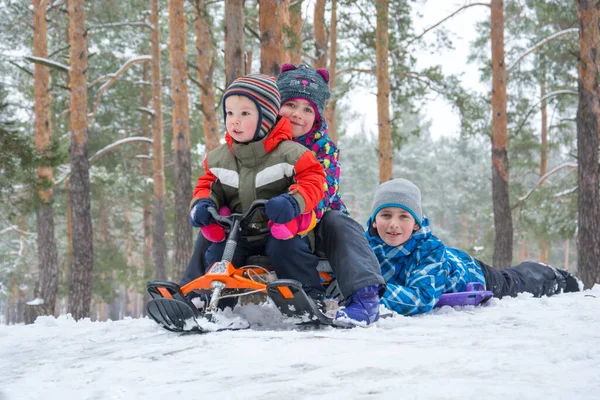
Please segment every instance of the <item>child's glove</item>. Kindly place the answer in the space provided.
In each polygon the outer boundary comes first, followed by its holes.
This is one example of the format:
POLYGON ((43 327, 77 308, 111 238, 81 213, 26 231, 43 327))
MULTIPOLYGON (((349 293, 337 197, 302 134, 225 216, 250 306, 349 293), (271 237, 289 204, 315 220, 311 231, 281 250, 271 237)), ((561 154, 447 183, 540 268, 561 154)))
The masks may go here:
POLYGON ((268 225, 271 229, 272 236, 280 240, 287 240, 292 238, 297 235, 304 235, 315 227, 316 223, 316 215, 313 210, 312 212, 303 214, 295 218, 291 221, 285 224, 279 224, 269 221, 268 225))
POLYGON ((269 220, 277 224, 284 224, 290 222, 296 217, 300 215, 299 205, 293 197, 287 194, 283 194, 270 199, 265 206, 265 213, 269 220))
POLYGON ((197 227, 201 227, 206 226, 214 222, 212 215, 208 212, 208 207, 217 207, 213 200, 209 199, 202 199, 195 204, 190 213, 190 222, 192 226, 197 227))
MULTIPOLYGON (((199 227, 203 236, 208 240, 212 242, 222 242, 225 238, 225 231, 223 227, 217 223, 212 223, 208 225, 199 227)), ((231 215, 230 209, 226 206, 222 206, 219 210, 219 214, 223 216, 227 216, 231 215)))

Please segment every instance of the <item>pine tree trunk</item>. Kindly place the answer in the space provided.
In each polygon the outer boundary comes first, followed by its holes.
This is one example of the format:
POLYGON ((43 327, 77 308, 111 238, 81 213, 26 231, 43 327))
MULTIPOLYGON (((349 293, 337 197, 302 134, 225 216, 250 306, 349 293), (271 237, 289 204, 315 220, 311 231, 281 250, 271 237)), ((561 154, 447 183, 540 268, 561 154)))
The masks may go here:
POLYGON ((492 57, 492 162, 492 191, 494 215, 495 236, 493 262, 495 268, 502 269, 510 267, 512 262, 513 234, 512 217, 510 208, 508 187, 509 183, 507 112, 506 80, 507 76, 504 55, 504 7, 503 0, 491 0, 491 35, 492 57))
POLYGON ((314 9, 313 22, 315 46, 315 57, 314 68, 327 68, 327 37, 325 27, 325 10, 326 0, 316 0, 314 9))
POLYGON ((290 33, 288 36, 288 46, 289 62, 297 66, 302 62, 303 49, 302 42, 302 29, 304 22, 302 15, 302 6, 303 0, 298 0, 291 3, 289 7, 290 25, 290 33))
POLYGON ((163 125, 162 102, 160 40, 159 15, 159 0, 151 0, 151 6, 150 21, 153 27, 151 34, 151 49, 152 59, 151 64, 152 86, 152 107, 153 113, 152 124, 153 184, 154 195, 153 206, 153 229, 152 252, 155 268, 155 280, 167 280, 167 275, 166 271, 167 257, 166 234, 165 197, 165 187, 163 153, 163 125))
POLYGON ((186 46, 185 19, 183 0, 169 0, 169 27, 170 49, 171 83, 171 95, 173 106, 172 116, 173 146, 175 153, 175 214, 174 233, 175 245, 172 278, 178 280, 183 274, 191 256, 192 246, 192 230, 189 221, 189 203, 192 197, 191 172, 190 134, 187 79, 186 56, 185 50, 186 46))
POLYGON ((194 24, 196 36, 196 60, 198 67, 199 80, 201 84, 201 90, 200 101, 202 113, 202 123, 204 135, 204 140, 207 152, 214 149, 219 146, 219 136, 217 115, 215 109, 215 92, 213 79, 217 53, 212 41, 211 27, 208 18, 205 0, 196 0, 196 18, 194 24))
MULTIPOLYGON (((544 176, 547 172, 548 166, 548 140, 547 117, 547 105, 546 100, 543 100, 541 104, 541 144, 540 167, 540 177, 544 176)), ((549 259, 549 247, 548 240, 544 238, 538 241, 538 258, 540 262, 548 264, 549 259)), ((541 90, 540 92, 542 100, 546 95, 546 84, 544 80, 541 83, 541 90)))
MULTIPOLYGON (((39 285, 40 297, 45 301, 39 311, 44 315, 53 315, 56 302, 56 297, 58 289, 58 259, 54 228, 54 214, 52 204, 52 190, 50 186, 53 179, 53 169, 49 167, 38 167, 38 180, 41 186, 38 192, 40 203, 37 213, 37 234, 39 285)), ((52 135, 51 116, 50 77, 48 67, 36 63, 34 67, 34 83, 35 145, 37 150, 44 153, 50 145, 52 135)), ((33 0, 34 56, 42 58, 48 58, 47 31, 46 12, 47 0, 33 0)))
POLYGON ((337 51, 337 0, 332 0, 331 4, 332 8, 331 13, 330 40, 330 50, 329 73, 330 78, 329 83, 330 89, 332 96, 327 105, 325 112, 325 118, 328 124, 328 135, 333 142, 337 143, 339 139, 337 128, 337 120, 336 116, 337 112, 336 108, 337 104, 337 100, 335 88, 336 86, 337 51))
POLYGON ((376 0, 377 25, 376 32, 376 54, 377 76, 377 94, 379 153, 378 155, 379 163, 379 176, 380 184, 392 179, 392 149, 389 105, 390 86, 389 81, 389 62, 388 58, 389 36, 388 26, 389 0, 376 0))
POLYGON ((73 262, 70 275, 69 296, 69 311, 76 320, 89 317, 92 286, 93 252, 93 242, 89 179, 88 142, 87 99, 87 76, 88 66, 87 39, 85 25, 84 0, 69 0, 68 5, 70 45, 70 68, 69 72, 70 92, 70 107, 72 140, 70 152, 71 162, 70 194, 71 198, 73 238, 73 262))
MULTIPOLYGON (((143 199, 143 268, 142 276, 145 282, 151 279, 152 253, 152 196, 148 192, 144 192, 143 199)), ((147 114, 143 114, 141 124, 142 136, 152 138, 151 119, 147 114)), ((151 96, 151 88, 144 86, 142 89, 141 106, 145 108, 150 108, 151 96)), ((153 177, 152 164, 151 160, 147 159, 141 160, 142 170, 142 175, 150 179, 153 177)), ((148 63, 142 63, 143 82, 150 80, 148 68, 148 63)), ((150 154, 151 144, 144 142, 142 145, 142 150, 144 154, 150 154)))
POLYGON ((244 74, 244 26, 245 22, 244 11, 244 0, 225 0, 225 59, 226 81, 226 88, 230 85, 232 81, 244 74))
POLYGON ((578 0, 578 11, 580 22, 580 49, 578 71, 578 77, 579 103, 577 117, 578 179, 578 232, 577 245, 579 274, 586 288, 590 288, 596 283, 600 283, 600 198, 599 187, 600 183, 599 142, 600 95, 598 71, 599 67, 598 53, 600 49, 600 11, 596 1, 588 0, 578 0))
POLYGON ((282 30, 284 14, 285 0, 261 0, 259 4, 260 51, 261 73, 277 77, 281 68, 281 63, 284 57, 284 46, 282 30))

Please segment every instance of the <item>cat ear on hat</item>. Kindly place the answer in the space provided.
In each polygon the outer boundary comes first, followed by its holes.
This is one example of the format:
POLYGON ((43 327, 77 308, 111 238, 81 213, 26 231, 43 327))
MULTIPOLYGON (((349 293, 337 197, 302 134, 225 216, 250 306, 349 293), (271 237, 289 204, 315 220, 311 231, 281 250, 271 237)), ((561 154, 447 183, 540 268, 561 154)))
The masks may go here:
POLYGON ((296 68, 293 64, 285 63, 281 66, 281 73, 292 70, 296 69, 296 68))
POLYGON ((322 76, 326 83, 329 83, 329 72, 324 68, 319 68, 315 70, 322 76))

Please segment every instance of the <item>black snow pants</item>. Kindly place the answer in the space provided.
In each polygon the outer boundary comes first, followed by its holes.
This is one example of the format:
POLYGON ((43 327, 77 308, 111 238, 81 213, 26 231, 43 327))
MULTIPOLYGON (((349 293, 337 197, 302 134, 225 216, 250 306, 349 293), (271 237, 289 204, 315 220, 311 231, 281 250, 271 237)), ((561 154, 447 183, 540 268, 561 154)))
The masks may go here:
MULTIPOLYGON (((361 288, 372 285, 381 285, 380 294, 385 291, 385 283, 381 273, 378 261, 371 248, 359 223, 339 211, 332 210, 325 213, 315 229, 316 253, 323 256, 328 260, 337 279, 342 294, 347 298, 356 291, 361 288)), ((212 243, 199 232, 195 244, 192 256, 185 272, 180 282, 182 286, 205 274, 206 259, 205 254, 212 243)))
POLYGON ((478 260, 484 273, 486 284, 486 289, 494 292, 494 297, 501 298, 505 296, 515 297, 519 293, 527 292, 533 294, 534 297, 549 296, 563 292, 576 291, 571 283, 576 279, 566 271, 560 270, 538 262, 530 261, 525 261, 520 264, 506 269, 500 270, 494 268, 478 260))

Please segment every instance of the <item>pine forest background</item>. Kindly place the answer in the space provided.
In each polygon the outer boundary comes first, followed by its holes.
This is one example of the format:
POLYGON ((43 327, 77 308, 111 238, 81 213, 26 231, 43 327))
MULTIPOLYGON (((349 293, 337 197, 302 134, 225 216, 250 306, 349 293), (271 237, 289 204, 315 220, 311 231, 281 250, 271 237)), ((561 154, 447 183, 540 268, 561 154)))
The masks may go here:
POLYGON ((197 231, 188 226, 188 204, 206 152, 218 144, 224 130, 219 98, 230 81, 241 74, 261 72, 276 76, 283 61, 330 68, 332 96, 326 112, 332 138, 341 150, 341 193, 354 218, 364 225, 369 214, 376 184, 394 177, 406 177, 421 186, 424 209, 440 239, 500 268, 527 259, 536 259, 576 272, 588 287, 600 282, 600 203, 598 199, 598 144, 599 92, 593 73, 598 70, 594 55, 600 41, 599 12, 586 0, 493 0, 489 3, 457 2, 455 13, 424 30, 414 28, 414 19, 425 0, 131 0, 127 1, 37 0, 0 0, 0 324, 29 321, 39 314, 72 313, 75 318, 114 319, 144 314, 146 280, 156 279, 179 280, 190 256, 197 231), (479 36, 470 45, 470 61, 480 68, 480 80, 490 89, 485 96, 464 87, 460 76, 444 75, 440 66, 418 68, 415 53, 452 48, 452 38, 444 29, 444 22, 471 7, 488 7, 489 18, 475 22, 479 36), (424 112, 424 100, 438 95, 452 104, 461 122, 459 136, 433 138, 428 126, 436 116, 424 112), (355 95, 360 90, 377 95, 377 127, 360 127, 348 104, 369 101, 355 95))

